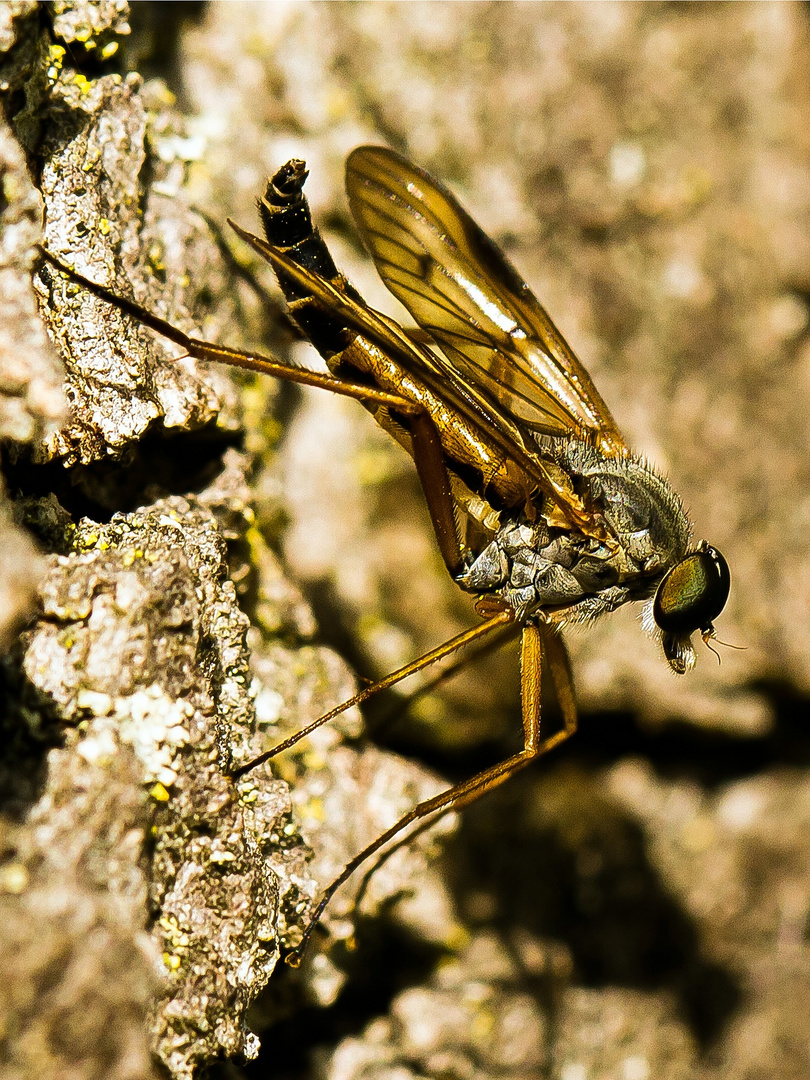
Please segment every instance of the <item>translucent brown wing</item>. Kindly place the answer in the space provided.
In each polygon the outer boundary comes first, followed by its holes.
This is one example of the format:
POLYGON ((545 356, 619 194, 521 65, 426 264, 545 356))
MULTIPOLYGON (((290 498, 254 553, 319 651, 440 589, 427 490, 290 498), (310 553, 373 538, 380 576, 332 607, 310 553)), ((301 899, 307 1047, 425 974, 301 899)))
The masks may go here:
POLYGON ((564 521, 586 534, 602 538, 601 528, 593 521, 569 483, 565 482, 559 470, 537 453, 536 447, 525 442, 523 429, 509 417, 496 415, 486 399, 472 390, 462 376, 447 377, 447 371, 440 369, 437 356, 412 340, 398 324, 353 298, 345 291, 339 279, 330 282, 293 261, 289 255, 242 229, 229 218, 229 224, 240 237, 273 265, 276 271, 292 279, 326 311, 338 316, 358 332, 394 358, 456 413, 460 424, 466 424, 523 471, 556 505, 564 521))
POLYGON ((405 305, 421 328, 438 343, 446 359, 438 361, 449 379, 459 381, 487 400, 487 412, 544 435, 586 434, 607 455, 624 454, 626 446, 607 407, 585 371, 540 304, 501 252, 443 186, 398 154, 383 147, 359 147, 347 160, 347 191, 353 216, 386 286, 405 305))

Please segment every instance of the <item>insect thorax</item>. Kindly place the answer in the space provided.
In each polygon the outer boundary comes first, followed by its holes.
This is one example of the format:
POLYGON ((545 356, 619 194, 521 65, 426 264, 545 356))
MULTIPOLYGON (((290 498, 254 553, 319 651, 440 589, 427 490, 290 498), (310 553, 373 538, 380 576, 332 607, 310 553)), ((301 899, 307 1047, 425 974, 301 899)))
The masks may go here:
POLYGON ((664 573, 686 554, 691 528, 678 498, 664 480, 639 458, 609 458, 584 443, 556 438, 551 445, 551 454, 570 477, 581 499, 604 524, 612 542, 604 542, 547 523, 541 512, 533 523, 525 515, 506 520, 490 542, 457 580, 465 590, 502 598, 513 608, 519 621, 527 622, 542 614, 558 621, 586 621, 629 601, 650 598, 664 573))

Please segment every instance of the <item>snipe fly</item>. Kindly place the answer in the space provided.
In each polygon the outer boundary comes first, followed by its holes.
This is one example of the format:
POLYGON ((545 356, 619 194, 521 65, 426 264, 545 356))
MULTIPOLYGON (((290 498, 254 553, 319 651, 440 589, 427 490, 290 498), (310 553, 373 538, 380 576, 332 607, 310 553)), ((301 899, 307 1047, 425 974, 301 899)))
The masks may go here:
POLYGON ((454 582, 475 596, 482 622, 385 678, 267 752, 233 770, 236 779, 291 745, 342 711, 465 646, 510 627, 521 634, 521 687, 524 746, 518 753, 416 807, 351 860, 324 893, 291 960, 297 962, 330 897, 355 869, 412 823, 468 805, 576 731, 576 712, 569 661, 559 630, 568 623, 587 623, 629 601, 645 601, 643 625, 659 639, 670 668, 681 675, 695 665, 694 632, 709 644, 731 587, 727 562, 712 545, 691 542, 691 527, 680 501, 664 479, 630 451, 590 377, 514 268, 445 187, 393 150, 361 146, 347 158, 347 192, 354 220, 385 284, 412 314, 420 330, 408 330, 371 308, 339 272, 311 219, 303 188, 307 173, 303 160, 290 160, 269 182, 259 205, 264 240, 229 222, 239 237, 273 266, 294 320, 328 363, 329 375, 293 368, 277 360, 192 339, 138 305, 91 282, 43 251, 43 256, 77 282, 181 346, 194 358, 220 361, 355 397, 413 458, 443 559, 454 582), (541 669, 550 676, 562 710, 562 728, 548 735, 540 731, 541 669))

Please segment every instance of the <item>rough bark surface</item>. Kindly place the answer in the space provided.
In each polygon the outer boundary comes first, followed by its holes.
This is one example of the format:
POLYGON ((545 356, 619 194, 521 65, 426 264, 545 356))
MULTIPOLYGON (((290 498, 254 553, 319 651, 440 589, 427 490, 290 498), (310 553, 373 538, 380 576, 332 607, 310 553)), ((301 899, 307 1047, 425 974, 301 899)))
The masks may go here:
MULTIPOLYGON (((0 587, 0 631, 10 640, 35 605, 36 617, 5 659, 2 873, 3 1077, 190 1077, 217 1060, 255 1058, 260 1042, 246 1023, 246 1012, 270 977, 282 946, 296 945, 314 895, 365 839, 373 839, 416 795, 435 792, 437 782, 424 771, 372 748, 326 751, 358 723, 352 716, 286 761, 286 773, 296 784, 296 817, 289 784, 267 768, 234 784, 227 770, 343 700, 355 687, 336 655, 308 643, 316 624, 256 526, 250 454, 236 448, 246 435, 238 388, 226 372, 198 369, 109 305, 92 298, 36 259, 35 241, 94 279, 153 308, 187 330, 233 328, 238 303, 212 231, 185 194, 189 169, 199 149, 165 85, 126 71, 80 69, 109 67, 128 31, 126 4, 64 4, 47 8, 23 4, 4 7, 4 188, 0 430, 14 503, 0 513, 5 551, 0 587), (318 849, 311 874, 298 820, 318 849), (373 779, 380 787, 376 802, 357 797, 373 779)), ((338 992, 341 971, 325 959, 300 973, 298 997, 327 1000, 338 992)), ((402 887, 425 860, 412 854, 391 864, 369 895, 369 911, 402 887)), ((260 388, 246 395, 256 410, 255 452, 269 444, 271 393, 260 388)), ((326 926, 336 941, 352 935, 352 904, 339 899, 326 926)))
MULTIPOLYGON (((808 1075, 810 743, 807 732, 810 661, 807 421, 810 297, 810 16, 801 5, 323 3, 171 5, 18 1, 0 6, 0 423, 4 492, 0 513, 0 639, 4 695, 0 768, 0 1078, 259 1076, 611 1079, 802 1080, 808 1075), (429 835, 387 860, 367 884, 358 924, 351 889, 338 897, 300 972, 278 968, 280 953, 298 940, 311 899, 353 853, 440 781, 420 764, 355 740, 361 725, 353 713, 235 786, 225 770, 344 700, 355 684, 331 642, 368 678, 395 668, 475 620, 438 558, 410 463, 354 404, 206 369, 37 263, 37 240, 85 274, 152 308, 189 332, 314 363, 252 278, 269 283, 267 269, 224 252, 212 224, 231 216, 249 228, 266 175, 291 155, 307 159, 312 208, 339 262, 373 305, 394 310, 355 240, 342 189, 345 153, 364 141, 392 144, 449 184, 518 266, 591 372, 629 441, 671 478, 702 534, 728 557, 734 585, 718 634, 745 647, 674 681, 629 609, 571 640, 583 725, 569 748, 466 814, 440 865, 429 835)), ((411 708, 416 733, 406 745, 459 777, 511 750, 516 731, 516 657, 488 658, 411 708)))

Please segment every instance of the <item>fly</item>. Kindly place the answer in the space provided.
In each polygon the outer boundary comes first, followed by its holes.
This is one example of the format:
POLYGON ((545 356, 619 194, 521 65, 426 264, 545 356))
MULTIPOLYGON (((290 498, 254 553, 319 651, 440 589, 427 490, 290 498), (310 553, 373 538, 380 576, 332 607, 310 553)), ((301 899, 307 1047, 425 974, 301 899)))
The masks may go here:
POLYGON ((80 284, 184 348, 194 358, 224 362, 356 398, 413 458, 442 557, 454 582, 475 596, 483 621, 383 679, 270 750, 231 771, 235 779, 281 752, 339 713, 463 647, 511 629, 521 635, 521 692, 524 745, 518 753, 415 807, 353 858, 324 892, 289 962, 297 963, 330 898, 361 864, 414 822, 467 806, 573 734, 577 724, 571 669, 560 631, 568 623, 587 623, 630 601, 644 601, 643 626, 658 638, 671 671, 682 675, 695 665, 694 632, 708 645, 731 588, 728 564, 715 547, 691 539, 691 526, 681 503, 665 479, 630 451, 589 375, 516 271, 445 187, 397 153, 382 147, 359 147, 347 160, 347 191, 353 218, 386 286, 408 309, 421 330, 409 330, 370 308, 337 269, 311 218, 303 188, 307 175, 304 161, 292 159, 270 179, 259 205, 264 240, 229 222, 237 235, 274 268, 294 320, 327 362, 330 375, 290 367, 278 360, 193 339, 131 301, 85 279, 43 250, 43 256, 80 284), (541 671, 547 669, 562 710, 562 729, 545 735, 540 725, 541 671))

